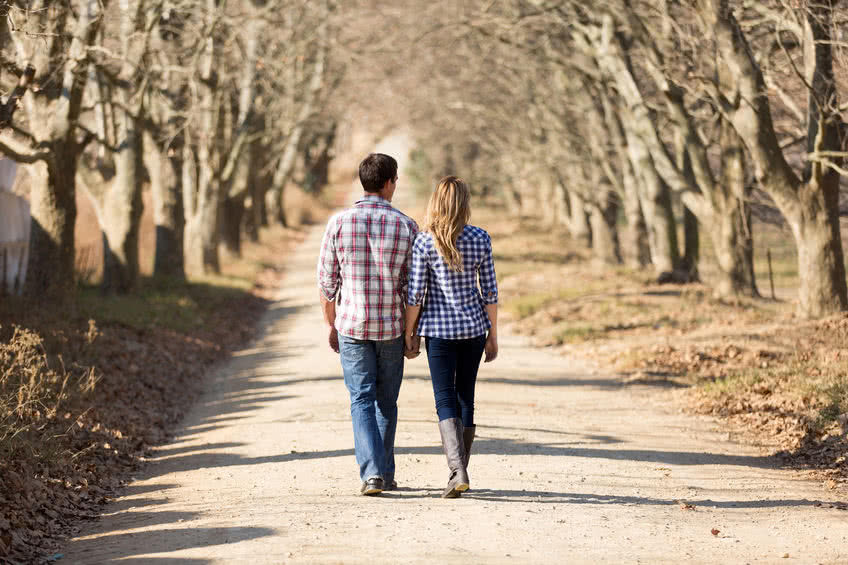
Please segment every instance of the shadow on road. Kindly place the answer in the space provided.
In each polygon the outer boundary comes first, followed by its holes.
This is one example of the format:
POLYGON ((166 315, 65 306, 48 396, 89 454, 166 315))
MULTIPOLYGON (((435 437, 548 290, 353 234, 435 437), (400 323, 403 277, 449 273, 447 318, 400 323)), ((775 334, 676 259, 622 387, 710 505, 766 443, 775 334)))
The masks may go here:
MULTIPOLYGON (((463 498, 478 500, 501 502, 520 502, 525 503, 529 501, 548 504, 600 504, 633 506, 638 505, 679 505, 681 501, 646 497, 553 492, 548 491, 514 490, 498 490, 474 489, 463 494, 463 498)), ((694 506, 696 511, 699 507, 728 509, 733 508, 747 509, 758 508, 769 508, 811 506, 822 505, 821 501, 802 499, 757 500, 741 501, 715 501, 708 499, 699 500, 685 499, 686 503, 694 506)))
MULTIPOLYGON (((157 559, 148 557, 131 559, 126 559, 135 555, 163 553, 239 542, 275 534, 274 530, 267 528, 249 527, 197 528, 189 527, 102 535, 95 538, 78 540, 74 543, 75 557, 85 563, 110 563, 114 562, 127 563, 208 563, 208 560, 167 558, 157 559), (105 561, 98 558, 98 553, 106 550, 111 546, 135 549, 122 552, 120 558, 105 561)), ((143 525, 150 525, 146 520, 143 525)))
MULTIPOLYGON (((597 444, 592 435, 570 442, 550 443, 498 438, 479 437, 474 445, 474 454, 509 456, 582 457, 620 461, 630 461, 676 465, 714 465, 769 469, 780 467, 779 459, 773 457, 718 454, 706 452, 677 451, 588 447, 580 447, 588 443, 597 444)), ((169 473, 179 473, 202 468, 218 468, 249 465, 282 464, 295 461, 354 456, 353 448, 321 451, 292 452, 258 457, 245 457, 239 454, 216 451, 216 444, 193 446, 195 453, 188 453, 193 447, 184 448, 178 455, 164 457, 153 469, 151 476, 169 473)), ((427 446, 396 446, 396 455, 442 455, 442 447, 435 443, 427 446)), ((615 439, 602 436, 602 443, 613 443, 615 439)), ((234 448, 240 444, 227 444, 234 448)), ((434 442, 439 440, 434 433, 434 442)))

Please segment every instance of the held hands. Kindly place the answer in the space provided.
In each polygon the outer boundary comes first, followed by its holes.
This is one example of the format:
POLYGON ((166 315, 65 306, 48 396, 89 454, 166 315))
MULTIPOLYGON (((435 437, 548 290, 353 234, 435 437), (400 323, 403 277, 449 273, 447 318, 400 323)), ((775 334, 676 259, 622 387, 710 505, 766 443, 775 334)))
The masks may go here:
POLYGON ((334 352, 338 354, 340 350, 338 335, 337 329, 335 327, 331 327, 330 329, 328 341, 330 347, 334 352))
POLYGON ((405 335, 405 347, 404 354, 407 359, 413 359, 420 355, 420 347, 421 337, 416 335, 416 336, 405 335))
POLYGON ((497 358, 498 352, 498 346, 497 335, 489 331, 485 345, 484 349, 485 353, 485 357, 484 362, 489 362, 493 361, 497 358))

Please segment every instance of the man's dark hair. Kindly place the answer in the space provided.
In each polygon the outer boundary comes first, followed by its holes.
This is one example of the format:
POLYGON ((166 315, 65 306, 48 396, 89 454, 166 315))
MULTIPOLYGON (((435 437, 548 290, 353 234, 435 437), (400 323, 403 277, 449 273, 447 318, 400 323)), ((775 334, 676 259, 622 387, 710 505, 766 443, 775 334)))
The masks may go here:
POLYGON ((396 176, 397 172, 397 161, 392 157, 388 155, 379 153, 371 153, 359 164, 359 176, 361 184, 366 192, 377 193, 381 191, 387 181, 393 180, 396 176))

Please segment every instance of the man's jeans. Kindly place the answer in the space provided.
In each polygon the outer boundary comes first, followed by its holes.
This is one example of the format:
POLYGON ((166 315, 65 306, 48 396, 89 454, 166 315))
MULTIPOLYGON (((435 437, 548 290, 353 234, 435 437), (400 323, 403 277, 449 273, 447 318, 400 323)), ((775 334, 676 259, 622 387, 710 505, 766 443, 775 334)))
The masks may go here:
POLYGON ((388 484, 393 480, 395 471, 394 444, 397 421, 397 402, 403 373, 404 359, 404 337, 383 341, 361 340, 339 335, 341 361, 345 383, 350 394, 351 409, 356 459, 360 469, 360 478, 364 481, 369 478, 379 476, 388 484))

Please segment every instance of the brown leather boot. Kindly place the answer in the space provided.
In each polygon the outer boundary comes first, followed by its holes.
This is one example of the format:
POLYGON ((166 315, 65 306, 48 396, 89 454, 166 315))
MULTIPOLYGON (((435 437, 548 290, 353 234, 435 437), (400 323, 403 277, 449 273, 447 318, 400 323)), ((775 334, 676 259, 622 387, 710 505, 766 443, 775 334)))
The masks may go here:
POLYGON ((468 490, 470 484, 465 464, 466 456, 464 442, 462 422, 459 418, 448 418, 439 422, 439 428, 443 447, 450 471, 448 484, 442 495, 443 498, 456 498, 464 491, 468 490))

